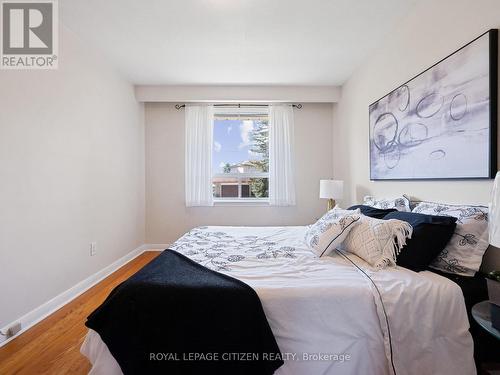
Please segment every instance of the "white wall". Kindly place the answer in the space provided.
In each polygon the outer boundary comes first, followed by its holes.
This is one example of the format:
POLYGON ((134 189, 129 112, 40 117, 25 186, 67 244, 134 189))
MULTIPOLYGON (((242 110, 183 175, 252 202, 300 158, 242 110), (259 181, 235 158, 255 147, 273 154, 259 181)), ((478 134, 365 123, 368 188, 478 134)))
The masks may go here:
MULTIPOLYGON (((365 194, 372 194, 378 196, 393 196, 405 193, 420 199, 454 203, 472 203, 485 204, 489 202, 492 185, 492 181, 411 181, 399 182, 381 181, 373 182, 369 181, 369 142, 368 107, 371 103, 430 66, 491 28, 500 28, 500 2, 496 0, 423 0, 418 3, 411 13, 400 22, 378 50, 360 66, 343 87, 341 99, 334 107, 334 173, 337 178, 343 178, 347 184, 346 198, 349 203, 360 202, 365 194)), ((485 270, 498 269, 500 265, 500 249, 490 248, 482 265, 485 270)))
POLYGON ((186 208, 184 201, 184 110, 176 110, 172 103, 147 103, 145 108, 146 116, 146 239, 147 243, 171 243, 188 230, 198 225, 299 225, 310 224, 323 213, 326 207, 326 202, 319 199, 319 179, 330 178, 333 167, 331 142, 332 136, 332 104, 305 104, 301 110, 295 110, 296 162, 297 183, 296 187, 297 203, 295 207, 232 206, 196 207, 186 208))
POLYGON ((334 109, 335 144, 334 165, 335 176, 347 180, 347 197, 350 202, 359 202, 364 195, 388 196, 404 193, 421 199, 450 202, 488 203, 492 185, 492 181, 421 181, 391 182, 385 181, 369 182, 369 144, 368 107, 371 103, 489 29, 500 27, 500 2, 496 0, 423 0, 418 3, 409 15, 402 20, 385 40, 378 50, 360 66, 343 87, 341 99, 334 109))
POLYGON ((138 101, 143 102, 217 102, 289 102, 312 103, 333 103, 339 101, 341 90, 340 86, 294 86, 260 85, 245 86, 235 85, 228 86, 220 85, 185 85, 181 86, 171 85, 141 85, 135 87, 136 97, 138 101))
POLYGON ((0 328, 4 326, 74 285, 144 243, 144 146, 143 105, 136 102, 132 85, 127 83, 97 55, 66 29, 61 29, 59 69, 54 71, 0 71, 0 328), (97 242, 97 255, 90 257, 89 244, 92 240, 97 242))

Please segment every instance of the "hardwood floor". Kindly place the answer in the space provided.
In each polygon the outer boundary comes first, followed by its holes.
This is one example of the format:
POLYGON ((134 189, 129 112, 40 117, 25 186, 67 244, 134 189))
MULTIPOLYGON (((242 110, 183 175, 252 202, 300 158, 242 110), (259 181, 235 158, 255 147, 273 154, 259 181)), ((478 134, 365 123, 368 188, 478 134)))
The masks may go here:
POLYGON ((142 254, 119 269, 102 281, 0 349, 0 375, 21 374, 31 375, 38 374, 87 374, 91 366, 86 357, 80 354, 80 347, 84 339, 87 329, 84 325, 86 318, 93 310, 101 304, 115 286, 128 278, 161 253, 157 251, 149 251, 142 254))

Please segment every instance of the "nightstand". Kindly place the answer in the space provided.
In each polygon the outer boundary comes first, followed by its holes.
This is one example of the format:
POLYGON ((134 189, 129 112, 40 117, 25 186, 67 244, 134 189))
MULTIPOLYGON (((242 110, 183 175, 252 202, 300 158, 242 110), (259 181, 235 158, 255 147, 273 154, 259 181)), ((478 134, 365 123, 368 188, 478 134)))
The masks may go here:
MULTIPOLYGON (((487 300, 475 304, 472 309, 471 313, 473 318, 484 331, 489 332, 487 333, 500 341, 500 331, 493 327, 491 323, 490 308, 490 302, 487 300)), ((498 363, 482 363, 478 371, 478 375, 500 375, 500 368, 498 363)))
POLYGON ((472 315, 475 321, 485 330, 490 334, 500 340, 500 331, 492 326, 491 318, 490 313, 490 301, 483 301, 474 305, 472 309, 472 315))

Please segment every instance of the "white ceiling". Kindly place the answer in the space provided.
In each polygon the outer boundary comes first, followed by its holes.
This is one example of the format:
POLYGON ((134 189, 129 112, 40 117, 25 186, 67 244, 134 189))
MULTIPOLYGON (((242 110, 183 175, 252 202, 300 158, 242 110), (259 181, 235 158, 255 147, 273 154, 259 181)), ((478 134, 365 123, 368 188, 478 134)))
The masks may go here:
POLYGON ((133 84, 245 84, 314 85, 341 85, 376 46, 381 45, 400 19, 408 12, 417 0, 175 0, 59 0, 62 22, 83 40, 98 47, 133 84))

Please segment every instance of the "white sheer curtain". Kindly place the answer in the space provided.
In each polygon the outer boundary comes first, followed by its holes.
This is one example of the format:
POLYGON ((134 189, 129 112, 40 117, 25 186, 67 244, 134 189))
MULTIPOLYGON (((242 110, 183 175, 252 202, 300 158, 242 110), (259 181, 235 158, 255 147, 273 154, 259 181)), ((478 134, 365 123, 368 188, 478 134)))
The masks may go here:
POLYGON ((271 205, 280 206, 288 206, 295 205, 294 154, 293 155, 294 138, 294 128, 293 107, 290 105, 271 105, 269 109, 269 199, 271 205))
POLYGON ((194 206, 213 206, 212 178, 212 158, 213 136, 213 126, 214 114, 212 105, 189 105, 185 107, 185 198, 187 207, 194 206))

